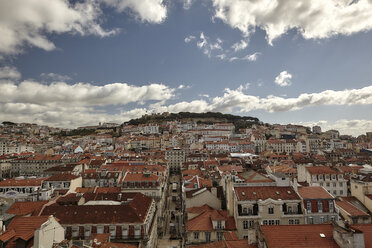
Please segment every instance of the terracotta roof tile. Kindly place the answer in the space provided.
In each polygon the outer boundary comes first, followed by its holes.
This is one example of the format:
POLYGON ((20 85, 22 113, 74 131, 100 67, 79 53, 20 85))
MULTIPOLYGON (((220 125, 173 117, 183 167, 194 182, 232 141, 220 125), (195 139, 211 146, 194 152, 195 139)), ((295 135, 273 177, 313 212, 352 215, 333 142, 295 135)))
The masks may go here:
POLYGON ((299 247, 306 248, 315 248, 313 247, 322 248, 340 248, 337 244, 333 239, 333 226, 330 224, 314 224, 312 225, 296 225, 294 229, 294 225, 261 226, 262 231, 268 246, 268 247, 283 248, 299 247), (325 236, 323 239, 319 234, 324 234, 325 236))
POLYGON ((265 186, 261 187, 236 187, 234 188, 239 201, 254 200, 259 200, 259 199, 263 200, 271 198, 271 199, 276 200, 282 199, 283 200, 300 200, 300 198, 298 194, 294 191, 292 187, 286 187, 268 186, 265 186))
POLYGON ((0 187, 12 187, 33 186, 41 186, 42 182, 47 178, 39 178, 17 179, 14 178, 12 179, 5 180, 0 182, 0 187))
POLYGON ((313 166, 309 167, 305 167, 308 171, 309 173, 313 175, 324 174, 342 174, 342 173, 331 168, 326 166, 313 166))
POLYGON ((347 212, 350 216, 369 216, 369 214, 361 210, 350 203, 346 201, 336 201, 336 203, 337 207, 342 209, 347 212))
POLYGON ((372 224, 359 224, 357 225, 351 225, 351 228, 353 228, 363 232, 364 234, 365 247, 367 248, 371 248, 372 246, 372 224))
POLYGON ((194 245, 190 245, 189 248, 255 248, 259 247, 256 245, 250 244, 249 245, 247 240, 234 240, 226 241, 228 240, 224 240, 222 241, 214 242, 206 244, 194 245))
POLYGON ((37 201, 33 202, 16 202, 12 204, 10 208, 6 211, 7 214, 22 215, 26 215, 31 214, 35 211, 40 210, 42 206, 49 202, 47 201, 37 201))
POLYGON ((310 187, 302 187, 298 188, 298 192, 300 196, 304 199, 331 199, 335 198, 333 196, 329 194, 329 192, 322 187, 320 186, 312 186, 310 187))

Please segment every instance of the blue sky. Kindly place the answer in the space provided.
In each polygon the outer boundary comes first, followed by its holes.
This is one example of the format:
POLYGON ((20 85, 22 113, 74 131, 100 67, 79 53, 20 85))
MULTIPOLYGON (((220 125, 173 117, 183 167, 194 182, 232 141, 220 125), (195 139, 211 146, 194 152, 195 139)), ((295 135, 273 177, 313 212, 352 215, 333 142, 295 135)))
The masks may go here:
POLYGON ((344 134, 358 135, 372 130, 372 31, 372 3, 367 0, 354 1, 340 0, 289 1, 193 0, 148 0, 144 1, 124 0, 80 1, 69 2, 65 0, 12 1, 0 0, 0 120, 37 123, 65 127, 74 127, 102 122, 122 122, 151 112, 212 111, 254 116, 268 123, 297 123, 307 125, 319 124, 325 129, 337 128, 344 134))

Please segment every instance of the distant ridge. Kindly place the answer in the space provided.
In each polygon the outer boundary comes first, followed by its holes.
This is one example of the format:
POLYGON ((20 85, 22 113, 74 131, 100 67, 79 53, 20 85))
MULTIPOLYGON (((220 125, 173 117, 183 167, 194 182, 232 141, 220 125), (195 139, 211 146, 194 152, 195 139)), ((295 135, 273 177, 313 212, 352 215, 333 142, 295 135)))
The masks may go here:
POLYGON ((170 113, 166 112, 164 113, 154 114, 148 115, 144 115, 141 117, 136 119, 132 119, 129 121, 123 123, 123 125, 134 125, 155 123, 158 124, 168 121, 193 121, 199 123, 211 124, 214 123, 234 123, 236 130, 243 128, 249 127, 254 124, 262 124, 257 117, 244 116, 240 116, 228 114, 224 114, 219 112, 212 112, 200 113, 188 112, 170 113))

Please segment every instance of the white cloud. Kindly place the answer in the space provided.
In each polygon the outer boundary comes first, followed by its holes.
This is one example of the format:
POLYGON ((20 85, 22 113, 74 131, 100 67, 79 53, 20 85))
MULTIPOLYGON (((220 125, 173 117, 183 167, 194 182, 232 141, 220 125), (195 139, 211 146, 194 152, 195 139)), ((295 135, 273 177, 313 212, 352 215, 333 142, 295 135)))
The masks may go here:
POLYGON ((98 86, 86 83, 67 84, 63 82, 55 82, 48 85, 32 81, 23 81, 19 84, 11 83, 6 83, 0 84, 0 102, 5 103, 18 103, 46 105, 50 106, 63 105, 73 106, 77 105, 82 106, 94 106, 117 105, 122 105, 133 102, 156 100, 167 100, 174 96, 174 90, 162 84, 151 84, 143 86, 136 86, 123 83, 115 83, 98 86))
POLYGON ((258 52, 254 52, 256 53, 245 55, 247 56, 241 57, 236 57, 236 56, 229 58, 229 62, 232 62, 238 60, 243 60, 250 61, 252 62, 257 60, 259 55, 262 53, 258 52))
POLYGON ((328 90, 317 93, 308 93, 302 94, 295 98, 287 98, 276 96, 261 97, 245 94, 242 90, 248 88, 250 84, 241 86, 234 90, 227 88, 222 96, 212 98, 209 102, 202 100, 178 103, 174 105, 162 106, 157 106, 164 111, 172 112, 175 109, 181 108, 179 105, 182 105, 182 111, 192 111, 192 109, 197 109, 201 112, 213 111, 224 112, 232 112, 234 109, 240 112, 249 112, 255 110, 264 110, 270 112, 278 112, 299 110, 306 107, 328 105, 367 105, 372 104, 372 86, 368 86, 360 89, 345 90, 339 91, 328 90), (196 107, 196 103, 198 103, 199 107, 196 107))
POLYGON ((196 39, 196 37, 192 35, 190 35, 183 40, 185 41, 183 42, 188 43, 196 39))
POLYGON ((66 75, 62 75, 55 73, 41 73, 40 76, 42 79, 50 81, 61 81, 63 82, 71 80, 71 77, 70 77, 66 75))
POLYGON ((161 23, 166 19, 167 15, 167 6, 165 5, 165 1, 161 0, 140 0, 142 1, 136 0, 103 0, 107 5, 115 8, 118 12, 129 11, 139 20, 143 22, 156 23, 161 23))
POLYGON ((188 89, 192 87, 189 85, 184 85, 182 84, 178 86, 178 89, 188 89))
POLYGON ((362 134, 365 134, 366 131, 371 130, 372 130, 372 120, 349 120, 341 119, 343 120, 331 121, 325 121, 325 120, 310 122, 300 122, 296 124, 298 124, 311 127, 317 125, 319 125, 322 129, 324 131, 330 130, 334 129, 339 131, 342 136, 344 134, 349 135, 358 136, 362 134))
MULTIPOLYGON (((205 32, 201 32, 199 38, 199 39, 196 44, 197 44, 198 48, 202 50, 204 54, 210 57, 213 50, 223 50, 221 44, 224 42, 219 38, 217 38, 215 42, 210 42, 210 39, 203 33, 205 32)), ((185 41, 187 44, 186 40, 185 38, 185 41)))
POLYGON ((21 77, 21 73, 16 69, 18 68, 6 66, 4 67, 0 67, 0 80, 2 79, 19 80, 21 77))
POLYGON ((279 1, 265 0, 258 1, 254 0, 212 0, 215 11, 214 18, 218 18, 232 27, 238 29, 247 37, 255 31, 256 27, 263 29, 266 33, 269 44, 275 39, 286 33, 289 29, 296 29, 306 39, 311 39, 328 38, 339 34, 344 35, 350 35, 357 32, 372 30, 372 1, 368 0, 351 1, 343 0, 323 1, 325 0, 298 0, 294 1, 278 0, 279 1))
POLYGON ((226 54, 220 54, 215 56, 221 60, 223 60, 227 58, 226 54))
POLYGON ((241 41, 236 43, 232 45, 232 49, 233 48, 235 52, 237 52, 244 49, 248 46, 248 44, 245 40, 241 40, 241 41))
POLYGON ((20 0, 0 0, 0 55, 9 55, 21 53, 24 46, 34 46, 49 51, 55 49, 54 43, 47 38, 46 34, 57 33, 68 33, 84 35, 92 34, 103 37, 115 34, 118 30, 104 30, 100 25, 98 20, 102 13, 99 4, 94 1, 79 1, 72 4, 68 1, 64 0, 30 0, 26 1, 20 0))
POLYGON ((258 57, 261 53, 257 52, 256 52, 252 54, 250 54, 242 58, 244 60, 252 61, 256 61, 258 57))
POLYGON ((195 0, 184 0, 183 7, 185 10, 186 10, 190 9, 194 1, 195 0))
POLYGON ((291 83, 292 75, 286 71, 282 71, 275 79, 275 83, 282 87, 289 86, 293 83, 291 83))

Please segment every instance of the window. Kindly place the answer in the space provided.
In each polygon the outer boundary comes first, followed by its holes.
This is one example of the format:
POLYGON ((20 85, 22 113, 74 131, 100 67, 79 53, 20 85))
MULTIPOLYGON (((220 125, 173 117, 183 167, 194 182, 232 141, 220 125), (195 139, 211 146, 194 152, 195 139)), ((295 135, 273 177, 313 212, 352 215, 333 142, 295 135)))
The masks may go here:
POLYGON ((340 190, 340 195, 343 195, 343 190, 340 190))
POLYGON ((244 235, 243 238, 244 239, 248 239, 248 235, 244 235))
POLYGON ((104 228, 103 226, 98 226, 97 229, 97 234, 103 234, 104 228))
POLYGON ((268 213, 270 214, 274 214, 274 207, 270 206, 269 208, 268 206, 268 213))
POLYGON ((248 224, 249 222, 245 220, 244 222, 243 220, 243 229, 248 229, 248 224))
POLYGON ((310 213, 311 213, 312 209, 311 208, 311 202, 309 201, 307 201, 307 212, 310 213))
POLYGON ((198 232, 194 232, 194 239, 197 240, 199 239, 199 233, 198 232))
POLYGON ((300 224, 300 223, 299 219, 295 219, 295 224, 300 224))
POLYGON ((336 176, 334 175, 332 175, 332 180, 335 180, 336 178, 336 176))
POLYGON ((78 227, 72 227, 72 237, 78 237, 79 233, 79 231, 78 227))
POLYGON ((251 220, 249 222, 249 227, 252 228, 254 227, 254 222, 255 221, 251 220))
POLYGON ((333 185, 333 187, 336 187, 336 182, 334 182, 333 185))
POLYGON ((330 183, 328 181, 326 184, 327 187, 330 187, 330 183))
POLYGON ((280 225, 280 220, 275 220, 275 225, 280 225))
POLYGON ((320 186, 323 186, 323 182, 322 183, 321 181, 320 186))
POLYGON ((289 219, 289 224, 294 224, 294 220, 293 219, 289 219))
POLYGON ((128 228, 126 227, 122 227, 122 236, 125 238, 129 237, 128 236, 128 228))
POLYGON ((329 212, 332 213, 333 213, 334 209, 333 203, 331 200, 329 203, 329 212))
POLYGON ((135 233, 134 232, 135 237, 139 237, 141 232, 140 227, 138 226, 136 226, 134 231, 135 233))
POLYGON ((343 187, 343 182, 340 182, 339 185, 341 187, 343 187))
POLYGON ((268 223, 270 225, 274 225, 275 221, 274 223, 274 220, 269 220, 268 223))
POLYGON ((245 206, 243 209, 243 213, 245 214, 248 213, 248 210, 245 206))
POLYGON ((221 232, 217 232, 217 240, 220 241, 223 239, 223 233, 221 232))
POLYGON ((91 235, 91 227, 89 226, 87 227, 85 227, 85 232, 84 236, 86 237, 90 237, 91 235))
POLYGON ((265 225, 269 224, 268 223, 267 220, 264 220, 262 224, 265 225))
POLYGON ((309 224, 313 224, 313 218, 311 217, 309 217, 309 224))
POLYGON ((114 238, 116 235, 116 227, 114 226, 110 226, 109 231, 110 229, 110 234, 111 238, 114 238))
POLYGON ((323 209, 323 205, 321 201, 318 201, 318 212, 320 212, 321 213, 323 209))
POLYGON ((324 217, 322 215, 320 218, 320 223, 324 223, 324 217))
POLYGON ((335 189, 333 192, 334 195, 337 195, 337 191, 335 189))
POLYGON ((222 229, 222 222, 221 221, 217 221, 217 229, 222 229))
POLYGON ((206 232, 205 234, 206 240, 206 242, 210 242, 211 234, 210 232, 206 232))

